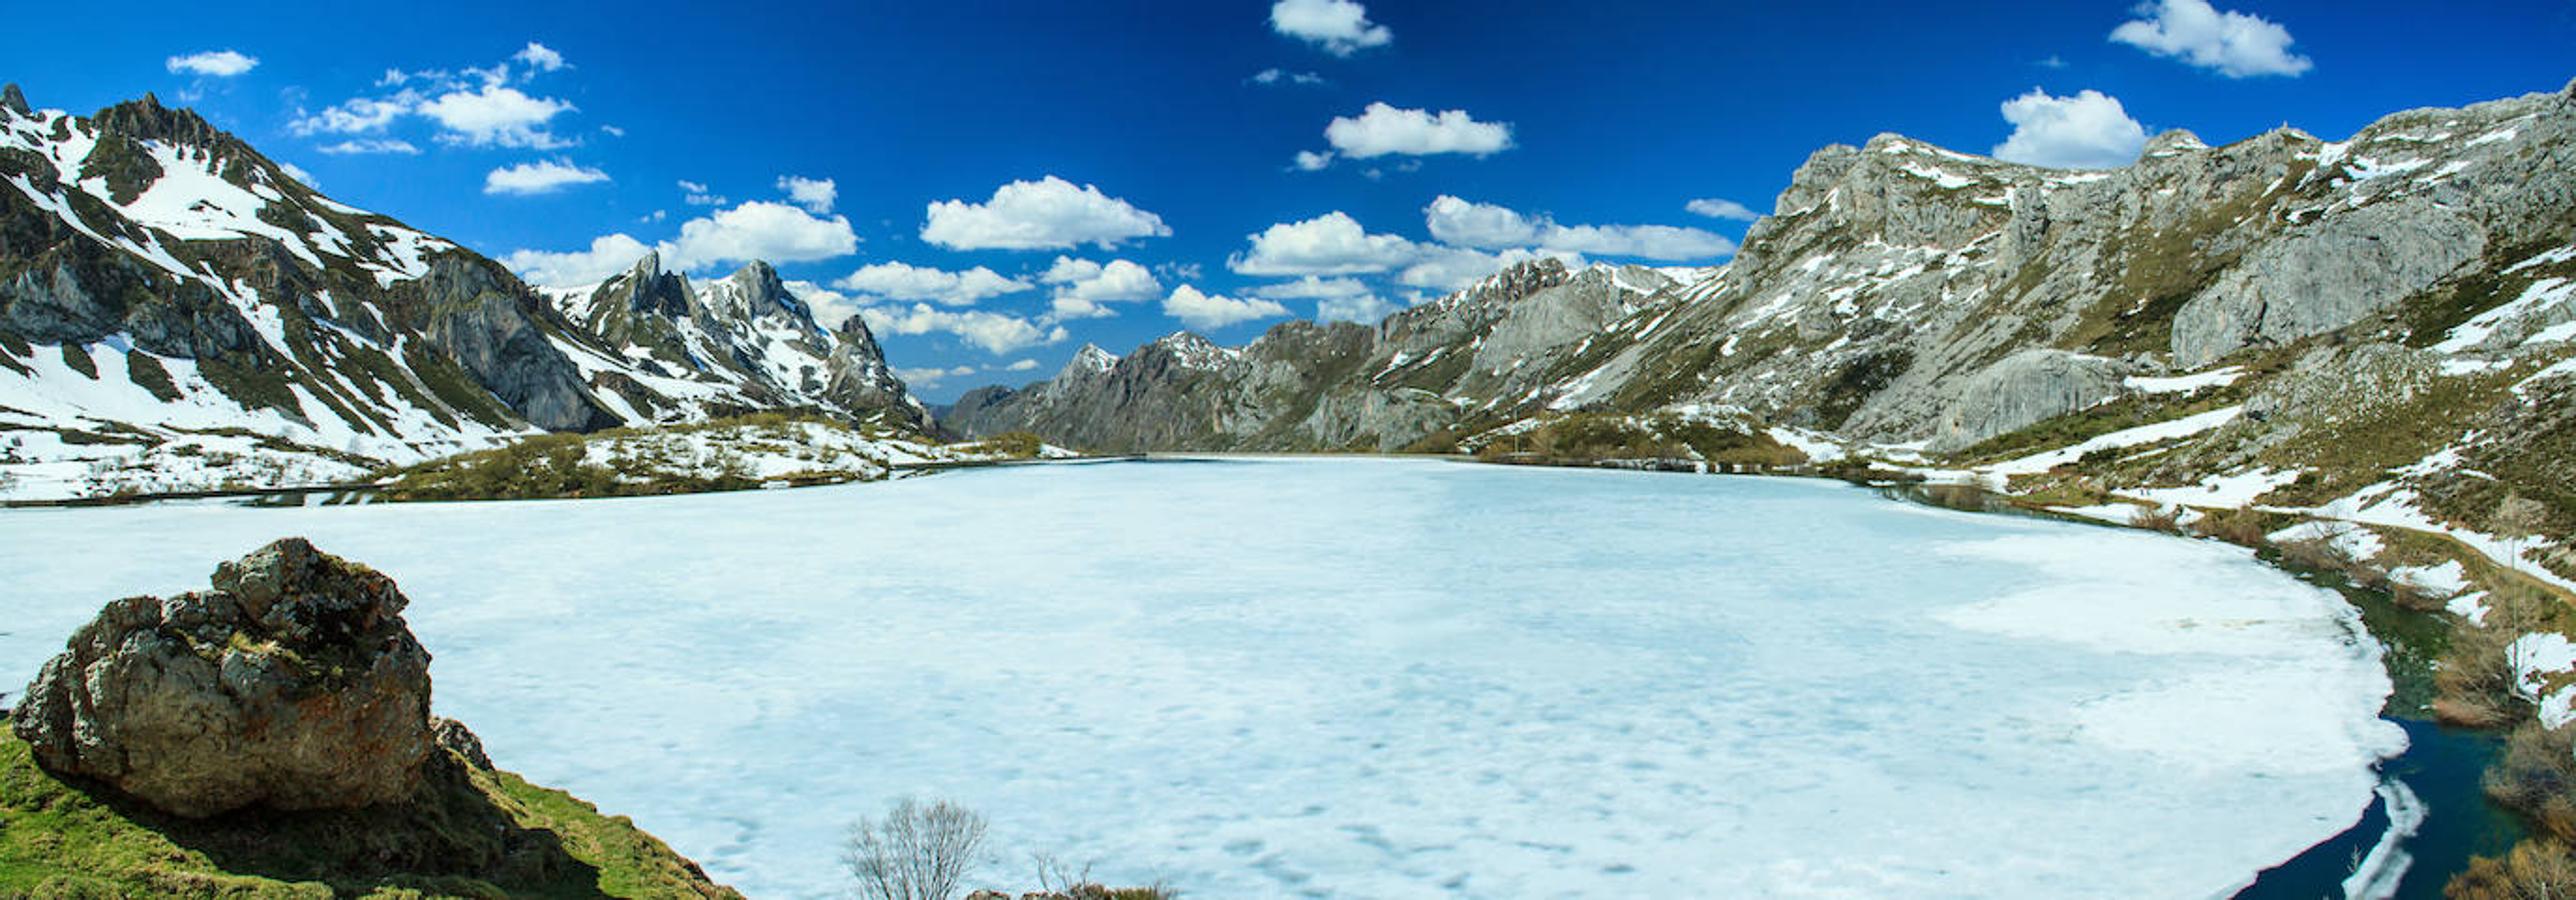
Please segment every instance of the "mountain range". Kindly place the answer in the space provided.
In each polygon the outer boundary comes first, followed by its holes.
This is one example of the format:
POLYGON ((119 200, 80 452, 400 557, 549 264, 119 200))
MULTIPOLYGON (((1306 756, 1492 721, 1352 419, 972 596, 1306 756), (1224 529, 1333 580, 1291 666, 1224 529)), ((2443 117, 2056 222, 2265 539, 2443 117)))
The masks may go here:
POLYGON ((588 290, 539 292, 491 259, 387 217, 330 200, 236 137, 149 95, 84 116, 32 109, 14 84, 0 95, 0 473, 42 492, 62 494, 344 481, 381 466, 436 458, 534 433, 693 421, 751 410, 797 409, 921 428, 927 415, 889 370, 863 321, 823 329, 767 264, 755 261, 724 279, 697 284, 646 257, 625 275, 588 290))
POLYGON ((2391 115, 2338 142, 2284 128, 2216 148, 2178 130, 2154 137, 2131 167, 2073 171, 2012 164, 1890 135, 1814 152, 1724 266, 1656 269, 1538 258, 1372 324, 1287 321, 1240 348, 1181 332, 1118 355, 1087 345, 1052 379, 979 389, 933 414, 908 394, 861 317, 830 330, 760 261, 718 280, 694 280, 648 255, 599 286, 538 290, 475 251, 323 196, 238 139, 149 96, 83 116, 32 109, 13 86, 0 99, 0 471, 59 493, 328 481, 547 432, 692 422, 748 411, 795 409, 917 432, 985 436, 1018 430, 1087 450, 1468 450, 1587 439, 1711 461, 1737 447, 1769 461, 1853 459, 1975 473, 2011 490, 2136 503, 2329 509, 2353 519, 2478 529, 2507 495, 2537 500, 2564 534, 2576 519, 2576 84, 2553 93, 2391 115))

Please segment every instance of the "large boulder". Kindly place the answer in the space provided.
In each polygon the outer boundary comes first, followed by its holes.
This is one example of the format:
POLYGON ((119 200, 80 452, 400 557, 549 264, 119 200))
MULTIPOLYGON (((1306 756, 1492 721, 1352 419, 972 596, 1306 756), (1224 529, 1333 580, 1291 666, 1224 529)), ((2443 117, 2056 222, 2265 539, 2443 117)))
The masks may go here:
POLYGON ((285 539, 215 569, 211 591, 117 600, 70 638, 67 651, 48 662, 13 712, 13 729, 43 766, 59 774, 93 779, 171 814, 202 818, 249 807, 291 810, 359 807, 400 801, 414 794, 435 741, 430 720, 429 656, 400 615, 408 602, 388 576, 318 551, 303 539, 285 539))

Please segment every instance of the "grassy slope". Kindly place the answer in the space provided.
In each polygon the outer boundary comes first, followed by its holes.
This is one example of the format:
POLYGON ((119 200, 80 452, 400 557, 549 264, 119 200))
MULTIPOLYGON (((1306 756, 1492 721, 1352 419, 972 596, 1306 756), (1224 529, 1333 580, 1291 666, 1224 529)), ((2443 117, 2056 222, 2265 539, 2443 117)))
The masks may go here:
POLYGON ((0 730, 0 896, 50 898, 131 897, 274 898, 391 897, 739 897, 729 889, 709 882, 696 866, 622 816, 610 817, 571 795, 530 784, 512 773, 475 769, 451 753, 440 752, 420 794, 407 807, 297 813, 238 813, 203 821, 172 818, 65 782, 35 766, 26 744, 0 730))

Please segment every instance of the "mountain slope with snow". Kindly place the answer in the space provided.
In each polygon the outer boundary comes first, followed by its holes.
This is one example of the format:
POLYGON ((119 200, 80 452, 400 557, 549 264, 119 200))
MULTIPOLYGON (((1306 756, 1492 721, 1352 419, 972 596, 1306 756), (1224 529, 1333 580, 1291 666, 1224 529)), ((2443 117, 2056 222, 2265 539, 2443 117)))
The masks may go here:
POLYGON ((342 481, 386 464, 417 462, 542 431, 582 431, 788 406, 922 426, 922 413, 888 371, 864 324, 837 334, 820 328, 761 263, 709 287, 689 326, 718 357, 697 367, 660 364, 622 335, 595 334, 491 260, 389 218, 329 200, 238 139, 149 96, 86 116, 32 109, 13 85, 0 95, 0 496, 51 496, 342 481))

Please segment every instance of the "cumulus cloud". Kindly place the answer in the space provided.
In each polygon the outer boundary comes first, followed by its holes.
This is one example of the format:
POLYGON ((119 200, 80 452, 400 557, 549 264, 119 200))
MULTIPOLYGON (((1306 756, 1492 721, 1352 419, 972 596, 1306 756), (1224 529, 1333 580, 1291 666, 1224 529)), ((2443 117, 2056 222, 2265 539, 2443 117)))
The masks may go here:
POLYGON ((1229 257, 1228 267, 1239 274, 1268 276, 1339 275, 1386 272, 1409 261, 1419 253, 1415 243, 1398 235, 1368 234, 1357 221, 1345 213, 1336 211, 1307 220, 1272 225, 1262 232, 1248 236, 1251 246, 1248 252, 1229 257))
POLYGON ((1655 225, 1561 225, 1544 215, 1530 216, 1500 205, 1470 202, 1451 195, 1440 195, 1425 210, 1426 222, 1433 237, 1448 244, 1483 249, 1532 248, 1578 254, 1636 257, 1670 261, 1699 260, 1730 254, 1736 249, 1732 239, 1700 229, 1655 225))
POLYGON ((1419 109, 1401 109, 1383 102, 1373 102, 1357 117, 1335 117, 1324 131, 1331 146, 1343 156, 1362 159, 1391 154, 1420 155, 1458 153, 1481 157, 1511 148, 1511 126, 1507 123, 1477 121, 1464 110, 1431 111, 1419 109))
POLYGON ((1273 5, 1269 19, 1271 26, 1277 33, 1311 43, 1337 56, 1348 56, 1361 49, 1385 45, 1392 41, 1391 30, 1368 20, 1364 5, 1352 0, 1279 0, 1273 5))
POLYGON ((837 329, 849 319, 857 315, 862 303, 857 299, 809 281, 799 280, 782 280, 782 285, 796 298, 807 305, 815 322, 826 329, 837 329))
POLYGON ((1293 161, 1294 167, 1300 171, 1318 171, 1329 167, 1334 158, 1333 152, 1297 151, 1293 161))
POLYGON ((954 311, 938 309, 928 304, 916 303, 907 309, 885 306, 865 307, 860 312, 871 329, 881 334, 910 335, 947 333, 997 355, 1064 340, 1070 333, 1061 326, 1043 328, 1023 318, 981 310, 954 311))
POLYGON ((990 200, 979 204, 956 199, 929 203, 920 236, 927 242, 953 249, 1067 249, 1088 243, 1106 250, 1136 238, 1167 236, 1172 233, 1159 216, 1102 193, 1095 185, 1079 185, 1051 175, 1036 181, 1015 181, 997 188, 990 200))
POLYGON ((408 141, 397 139, 371 138, 367 139, 353 139, 319 147, 321 153, 336 155, 381 154, 416 155, 420 153, 419 148, 408 141))
POLYGON ((2127 114, 2118 99, 2088 89, 2070 97, 2057 97, 2037 89, 2003 103, 2000 110, 2015 130, 1991 152, 1996 158, 2013 162, 2060 168, 2118 168, 2135 162, 2147 139, 2143 126, 2127 114))
POLYGON ((1759 219, 1761 214, 1736 201, 1718 198, 1702 198, 1689 201, 1685 206, 1686 212, 1710 218, 1749 222, 1759 219))
POLYGON ((947 379, 955 377, 965 377, 977 374, 979 370, 972 366, 961 365, 948 368, 929 367, 925 368, 895 368, 891 370, 897 377, 909 385, 925 388, 935 387, 947 379))
POLYGON ((623 272, 653 248, 626 234, 616 233, 596 238, 586 250, 555 252, 522 249, 507 254, 500 260, 529 283, 552 287, 563 287, 596 283, 623 272))
POLYGON ((483 193, 490 195, 534 195, 552 193, 571 186, 611 181, 610 176, 598 169, 574 165, 566 159, 540 161, 493 169, 487 175, 483 193))
POLYGON ((1294 72, 1274 67, 1260 71, 1248 79, 1252 83, 1263 85, 1279 85, 1283 84, 1305 86, 1326 84, 1326 79, 1318 73, 1310 72, 1294 72))
POLYGON ((1366 324, 1374 324, 1384 319, 1396 309, 1393 304, 1373 294, 1363 294, 1349 297, 1322 298, 1317 301, 1315 319, 1320 322, 1345 321, 1366 324))
POLYGON ((678 238, 664 243, 664 262, 687 271, 720 263, 765 260, 777 264, 829 259, 854 253, 858 239, 845 216, 817 217, 797 207, 781 203, 752 201, 683 223, 678 238))
POLYGON ((551 72, 560 70, 567 67, 564 57, 558 52, 540 43, 532 41, 512 57, 513 60, 526 64, 540 71, 551 72))
POLYGON ((707 185, 681 178, 675 183, 684 193, 683 202, 689 205, 702 206, 721 206, 730 201, 725 197, 711 192, 707 185))
POLYGON ((2293 38, 2284 26, 2247 13, 2216 10, 2208 0, 2157 0, 2137 6, 2135 13, 2142 17, 2119 25, 2110 35, 2110 41, 2131 45, 2158 56, 2181 59, 2189 65, 2216 71, 2232 79, 2268 75, 2297 76, 2314 67, 2311 59, 2289 51, 2293 38))
POLYGON ((991 297, 1030 290, 1033 286, 1025 281, 1004 276, 984 266, 961 271, 949 271, 931 267, 917 267, 898 260, 867 265, 833 283, 840 289, 898 300, 928 301, 946 306, 969 306, 991 297))
POLYGON ((318 181, 308 172, 300 167, 288 162, 280 161, 277 165, 290 177, 310 188, 319 189, 318 181))
POLYGON ((827 214, 831 212, 837 197, 836 181, 829 178, 816 179, 783 174, 777 181, 778 188, 788 194, 791 202, 816 214, 827 214))
POLYGON ((245 74, 257 66, 259 59, 229 49, 167 57, 165 67, 171 73, 226 78, 245 74))
POLYGON ((1111 316, 1115 314, 1105 304, 1151 300, 1161 294, 1161 284, 1147 267, 1122 259, 1114 259, 1106 263, 1059 256, 1048 270, 1040 276, 1040 281, 1055 286, 1047 319, 1057 321, 1111 316))
POLYGON ((441 139, 477 146, 522 147, 544 149, 566 146, 570 143, 551 134, 544 127, 555 116, 574 109, 573 104, 555 99, 534 97, 509 86, 486 84, 479 89, 453 91, 419 104, 418 112, 446 130, 441 139))
POLYGON ((390 97, 376 98, 358 97, 327 108, 318 113, 301 113, 289 123, 289 130, 300 137, 318 134, 356 134, 382 130, 397 118, 411 111, 420 102, 417 93, 407 91, 390 97))
POLYGON ((1032 371, 1039 368, 1039 363, 1033 359, 1023 358, 1012 362, 1005 366, 1001 367, 1003 371, 1018 372, 1032 371))
POLYGON ((400 88, 377 96, 357 96, 314 113, 298 108, 288 130, 301 137, 322 134, 363 134, 383 131, 406 115, 428 119, 437 126, 441 142, 463 145, 547 149, 569 146, 577 142, 556 136, 547 127, 557 116, 576 109, 569 101, 531 95, 511 85, 541 73, 569 68, 558 52, 532 41, 507 62, 458 69, 388 70, 374 84, 379 88, 400 88), (524 66, 514 70, 512 61, 524 66))
POLYGON ((1402 285, 1445 291, 1457 290, 1510 266, 1546 256, 1560 259, 1570 266, 1580 266, 1584 261, 1579 254, 1557 251, 1543 252, 1514 247, 1494 254, 1470 248, 1433 246, 1425 248, 1415 261, 1398 272, 1395 280, 1402 285))
POLYGON ((1294 281, 1261 285, 1248 292, 1259 297, 1281 300, 1308 299, 1316 301, 1316 320, 1321 321, 1346 321, 1374 323, 1392 311, 1393 305, 1377 296, 1364 282, 1348 277, 1326 278, 1310 275, 1294 281))
POLYGON ((1267 318, 1285 317, 1289 314, 1283 305, 1267 299, 1241 299, 1207 294, 1190 285, 1180 285, 1164 299, 1162 306, 1165 313, 1192 328, 1203 330, 1213 330, 1244 322, 1267 318))

